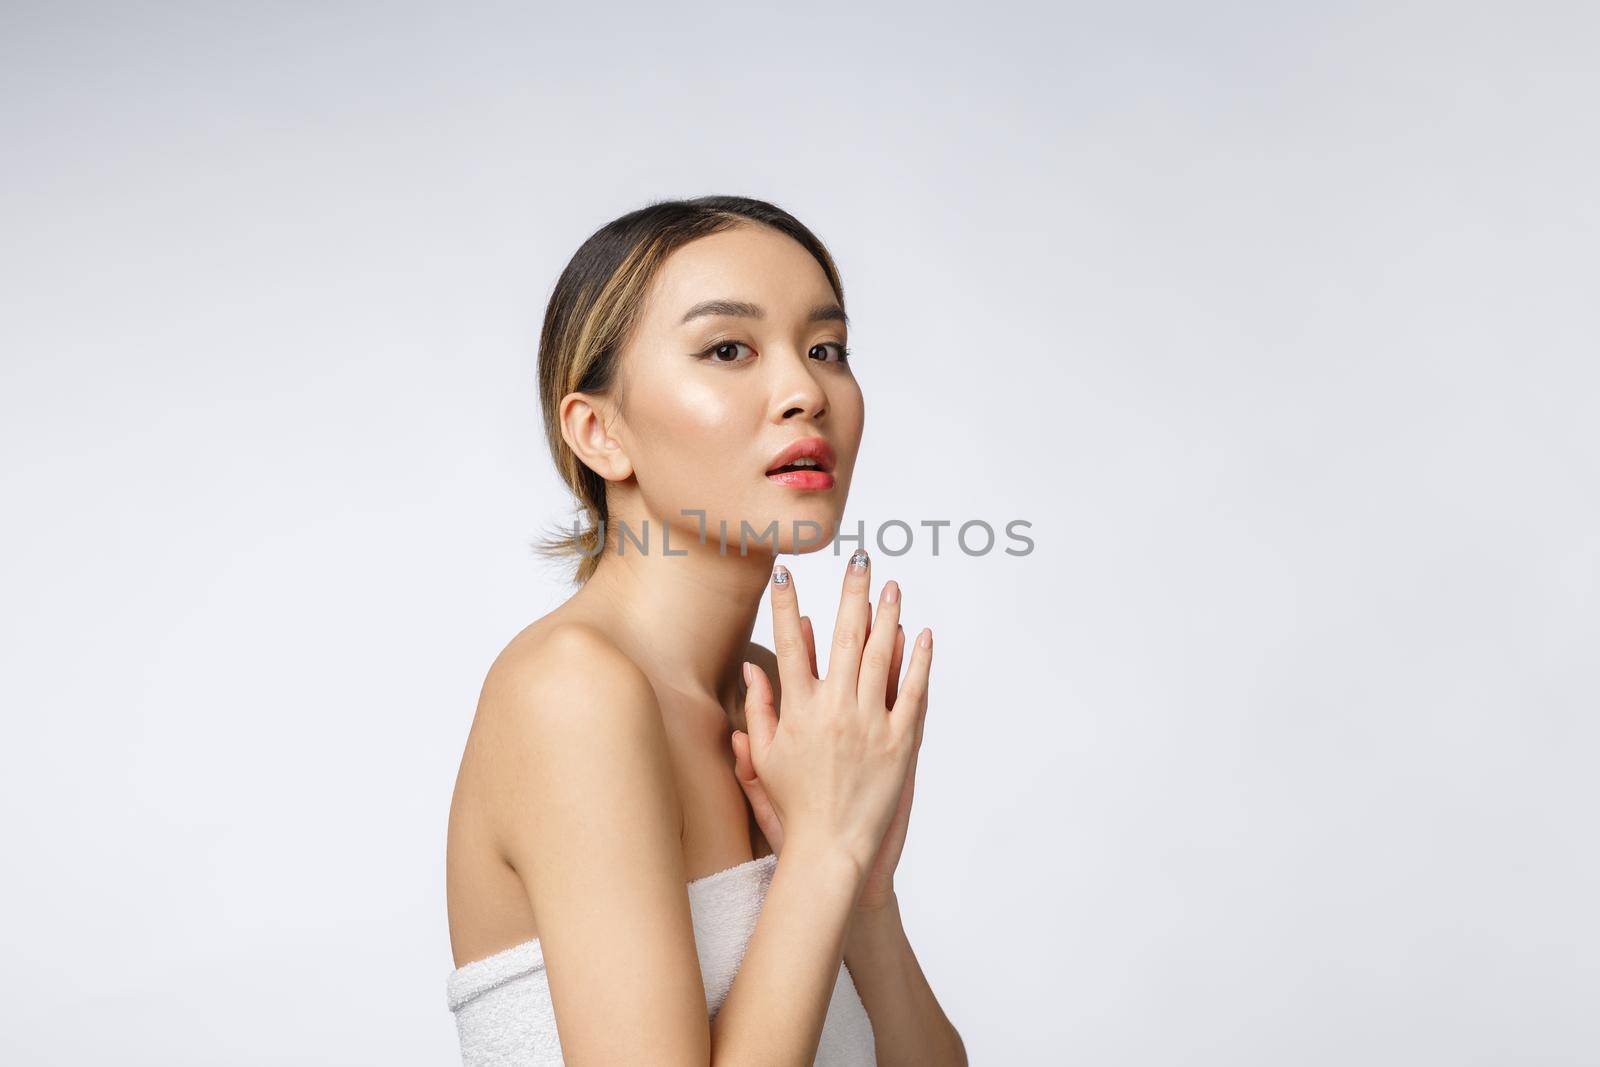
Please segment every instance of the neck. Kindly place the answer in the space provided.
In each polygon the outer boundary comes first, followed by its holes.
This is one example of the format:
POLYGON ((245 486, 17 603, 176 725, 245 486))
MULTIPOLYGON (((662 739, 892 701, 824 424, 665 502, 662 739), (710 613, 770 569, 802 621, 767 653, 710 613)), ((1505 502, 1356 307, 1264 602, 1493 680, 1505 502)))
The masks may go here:
POLYGON ((740 556, 737 538, 720 550, 715 529, 709 530, 706 544, 700 544, 694 521, 670 527, 670 556, 663 553, 661 522, 652 518, 647 539, 641 521, 629 518, 629 529, 647 544, 643 552, 630 540, 619 555, 610 530, 595 571, 573 600, 604 616, 608 628, 655 681, 691 698, 713 700, 725 708, 738 706, 742 690, 740 670, 775 559, 766 545, 750 545, 748 555, 740 556))

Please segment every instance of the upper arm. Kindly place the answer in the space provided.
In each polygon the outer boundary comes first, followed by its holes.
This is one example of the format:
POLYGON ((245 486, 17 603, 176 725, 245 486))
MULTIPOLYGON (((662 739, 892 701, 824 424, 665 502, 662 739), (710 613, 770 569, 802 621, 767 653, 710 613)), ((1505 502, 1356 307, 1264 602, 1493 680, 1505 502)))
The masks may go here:
POLYGON ((501 764, 500 837, 528 893, 546 966, 564 1057, 568 1063, 708 1063, 710 1031, 686 888, 681 846, 680 808, 660 713, 653 689, 636 665, 595 631, 567 625, 549 634, 537 650, 492 672, 483 697, 494 704, 496 762, 501 764))

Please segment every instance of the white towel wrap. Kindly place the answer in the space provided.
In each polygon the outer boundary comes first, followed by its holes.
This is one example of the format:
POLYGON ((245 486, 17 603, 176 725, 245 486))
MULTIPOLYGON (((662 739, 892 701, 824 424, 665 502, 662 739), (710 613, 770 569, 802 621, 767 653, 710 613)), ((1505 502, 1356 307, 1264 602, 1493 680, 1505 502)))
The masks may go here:
MULTIPOLYGON (((447 981, 447 1002, 456 1019, 464 1067, 516 1067, 563 1064, 546 971, 537 938, 453 970, 447 981)), ((753 933, 777 863, 777 856, 769 854, 687 883, 696 946, 704 984, 709 1018, 715 1018, 729 992, 753 933)), ((814 1064, 818 1067, 876 1067, 872 1027, 847 968, 841 965, 824 1023, 814 1064)))

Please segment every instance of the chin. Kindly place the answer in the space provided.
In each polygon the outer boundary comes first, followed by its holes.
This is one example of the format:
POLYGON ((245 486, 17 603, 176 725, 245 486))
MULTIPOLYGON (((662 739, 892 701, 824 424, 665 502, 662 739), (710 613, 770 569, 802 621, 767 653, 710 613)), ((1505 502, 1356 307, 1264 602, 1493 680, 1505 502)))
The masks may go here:
POLYGON ((778 516, 779 528, 778 544, 780 552, 786 554, 808 554, 829 547, 835 539, 841 519, 840 509, 832 506, 808 508, 794 508, 778 516), (802 544, 800 538, 807 539, 802 544))
MULTIPOLYGON (((801 555, 813 553, 828 547, 833 542, 833 524, 825 524, 823 535, 823 539, 814 543, 808 542, 799 546, 792 537, 784 537, 779 540, 779 553, 789 555, 801 555)), ((810 532, 808 528, 801 533, 810 532)))

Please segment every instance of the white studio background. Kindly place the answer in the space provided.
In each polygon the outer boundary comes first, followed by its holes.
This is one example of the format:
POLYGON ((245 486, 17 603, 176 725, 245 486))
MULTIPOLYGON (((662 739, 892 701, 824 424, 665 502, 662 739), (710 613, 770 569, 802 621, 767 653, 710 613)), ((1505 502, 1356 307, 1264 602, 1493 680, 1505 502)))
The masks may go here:
MULTIPOLYGON (((1586 4, 677 6, 254 4, 6 4, 0 17, 3 549, 4 1026, 0 1059, 14 1064, 438 1064, 456 1061, 442 867, 449 793, 484 670, 508 638, 567 594, 526 543, 567 510, 542 439, 532 370, 543 302, 565 261, 594 228, 655 198, 734 192, 774 200, 814 228, 840 260, 869 420, 848 519, 1031 521, 1032 555, 875 554, 877 576, 904 582, 908 626, 933 625, 940 652, 900 893, 913 946, 976 1064, 1592 1064, 1600 1062, 1600 857, 1595 849, 1600 521, 1598 12, 1586 4)), ((799 589, 827 633, 841 560, 826 552, 797 563, 799 589)))

